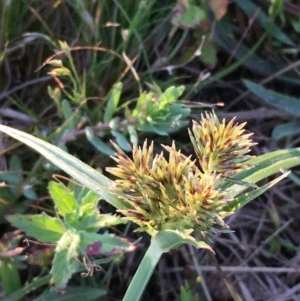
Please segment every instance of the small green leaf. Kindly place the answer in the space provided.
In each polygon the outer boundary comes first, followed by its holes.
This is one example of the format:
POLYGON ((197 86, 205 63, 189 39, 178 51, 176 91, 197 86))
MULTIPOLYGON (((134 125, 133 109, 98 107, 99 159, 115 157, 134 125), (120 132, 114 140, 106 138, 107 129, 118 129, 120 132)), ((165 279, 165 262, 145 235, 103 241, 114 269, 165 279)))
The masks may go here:
POLYGON ((264 102, 280 110, 282 110, 292 115, 296 116, 300 116, 300 99, 282 94, 271 90, 266 89, 262 86, 248 80, 243 80, 243 82, 249 90, 253 93, 264 102))
POLYGON ((126 138, 122 133, 115 130, 112 130, 111 132, 112 134, 116 139, 117 144, 124 150, 127 151, 131 151, 132 149, 131 145, 130 144, 126 138))
POLYGON ((138 143, 138 136, 137 132, 133 126, 128 126, 127 128, 129 135, 130 141, 133 146, 136 146, 138 143))
POLYGON ((74 228, 78 230, 83 230, 91 232, 95 232, 102 228, 120 224, 121 223, 126 223, 126 220, 120 217, 114 215, 108 214, 101 214, 98 209, 94 203, 87 203, 80 206, 79 210, 75 210, 65 215, 65 223, 69 226, 74 228))
POLYGON ((63 184, 52 181, 51 181, 48 186, 49 191, 50 195, 54 202, 58 211, 58 213, 62 216, 64 216, 68 213, 78 208, 78 205, 71 190, 70 190, 64 185, 63 184))
POLYGON ((290 21, 291 25, 292 25, 295 32, 299 34, 300 32, 300 22, 299 18, 291 18, 290 21))
POLYGON ((13 185, 16 185, 20 183, 20 178, 17 172, 11 171, 0 171, 0 181, 3 181, 13 185))
POLYGON ((74 231, 69 230, 64 233, 60 240, 58 242, 55 251, 55 255, 53 261, 53 265, 51 270, 52 278, 55 284, 56 288, 62 289, 65 288, 68 281, 74 273, 78 271, 81 265, 78 260, 79 253, 81 240, 79 233, 74 231))
POLYGON ((82 206, 85 208, 79 208, 82 210, 78 211, 78 210, 70 212, 65 216, 65 220, 66 226, 67 224, 69 228, 73 228, 79 231, 80 230, 91 231, 95 231, 99 230, 99 227, 97 227, 97 222, 99 219, 100 214, 93 204, 89 204, 82 206), (88 212, 83 212, 81 211, 88 208, 88 212))
POLYGON ((131 117, 140 121, 138 122, 144 122, 147 114, 148 112, 148 108, 152 101, 152 98, 151 93, 145 93, 145 92, 140 94, 135 107, 132 111, 132 113, 130 110, 131 117))
POLYGON ((22 167, 22 162, 19 156, 14 155, 14 156, 11 157, 9 164, 9 170, 13 171, 17 171, 22 172, 23 168, 22 167))
POLYGON ((38 240, 42 242, 49 243, 56 243, 61 237, 65 231, 65 229, 61 221, 56 218, 48 216, 45 212, 40 214, 32 215, 29 214, 27 215, 16 214, 7 216, 6 218, 10 223, 24 231, 27 235, 33 237, 38 240))
POLYGON ((192 295, 191 287, 190 286, 188 281, 186 279, 183 286, 182 284, 180 287, 180 300, 183 301, 193 301, 194 299, 192 295))
POLYGON ((119 83, 115 86, 114 86, 108 101, 105 112, 104 113, 104 121, 105 123, 109 123, 111 120, 118 106, 123 86, 122 83, 119 83))
MULTIPOLYGON (((94 204, 96 206, 98 204, 99 200, 100 200, 99 195, 98 195, 92 191, 88 191, 86 190, 88 190, 87 188, 83 188, 81 189, 86 191, 87 191, 86 193, 86 194, 81 197, 81 200, 82 205, 89 204, 94 204)), ((80 200, 76 200, 79 201, 80 201, 80 200)))
POLYGON ((164 108, 168 105, 174 103, 183 93, 186 87, 182 86, 177 87, 171 86, 163 92, 163 94, 159 97, 158 106, 158 110, 160 110, 164 108))
MULTIPOLYGON (((61 104, 61 108, 63 115, 65 119, 66 120, 71 119, 73 114, 73 111, 68 101, 69 100, 63 99, 62 103, 61 104)), ((74 127, 71 128, 74 130, 74 127)))
POLYGON ((90 204, 88 203, 94 204, 95 208, 97 206, 100 199, 99 195, 87 187, 80 185, 73 183, 75 182, 70 182, 68 186, 68 189, 73 192, 71 193, 73 194, 77 204, 79 205, 79 207, 85 204, 90 204))
POLYGON ((68 131, 74 131, 77 127, 77 126, 80 121, 81 117, 79 111, 77 110, 72 109, 72 108, 69 102, 65 99, 64 99, 61 104, 61 109, 63 113, 64 117, 65 121, 66 119, 66 124, 65 126, 67 127, 68 131))
POLYGON ((113 149, 106 144, 105 142, 95 135, 94 131, 89 127, 87 127, 85 131, 88 141, 98 150, 104 154, 108 155, 112 155, 115 153, 113 149))
POLYGON ((36 200, 38 196, 37 195, 36 193, 30 185, 24 185, 23 187, 23 191, 22 191, 24 196, 29 199, 32 200, 36 200))

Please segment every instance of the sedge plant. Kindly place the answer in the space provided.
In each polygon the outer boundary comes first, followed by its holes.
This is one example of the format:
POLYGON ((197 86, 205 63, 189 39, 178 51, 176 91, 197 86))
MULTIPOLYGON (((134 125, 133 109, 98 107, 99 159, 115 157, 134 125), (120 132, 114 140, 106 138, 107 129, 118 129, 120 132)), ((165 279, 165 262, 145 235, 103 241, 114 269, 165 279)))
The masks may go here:
MULTIPOLYGON (((0 124, 1 131, 33 148, 76 180, 115 207, 120 214, 137 225, 137 231, 148 233, 151 237, 151 242, 124 296, 123 301, 140 300, 144 290, 155 268, 163 253, 167 252, 183 244, 189 244, 197 248, 201 248, 213 253, 211 246, 211 234, 220 231, 229 231, 225 219, 251 200, 260 195, 288 174, 284 172, 273 180, 259 187, 254 184, 285 169, 300 165, 300 148, 276 151, 255 157, 250 156, 251 147, 255 144, 251 138, 252 134, 245 131, 245 123, 239 124, 233 119, 228 123, 224 120, 220 121, 214 112, 203 114, 199 123, 194 121, 189 134, 196 156, 187 156, 177 149, 176 144, 162 146, 166 153, 154 154, 154 144, 145 141, 143 145, 133 147, 132 156, 128 156, 118 145, 114 144, 116 152, 113 158, 118 165, 106 169, 117 178, 112 180, 56 146, 21 131, 0 124)), ((69 222, 65 224, 73 230, 75 226, 69 222)), ((85 226, 81 225, 79 231, 88 230, 85 226)), ((93 228, 94 234, 97 229, 93 228)))

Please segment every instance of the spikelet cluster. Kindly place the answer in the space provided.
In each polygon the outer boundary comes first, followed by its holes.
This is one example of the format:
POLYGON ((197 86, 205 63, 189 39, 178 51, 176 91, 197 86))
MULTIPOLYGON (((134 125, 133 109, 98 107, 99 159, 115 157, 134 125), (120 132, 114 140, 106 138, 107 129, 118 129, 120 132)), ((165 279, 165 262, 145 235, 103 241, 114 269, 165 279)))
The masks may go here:
POLYGON ((225 175, 233 174, 240 170, 250 168, 245 162, 253 156, 248 155, 252 147, 256 144, 251 139, 252 133, 245 133, 245 128, 246 123, 239 124, 235 123, 235 117, 228 123, 223 119, 221 123, 214 112, 214 113, 202 115, 200 123, 193 121, 192 130, 189 130, 189 135, 199 162, 201 168, 203 172, 216 172, 225 175))
POLYGON ((107 168, 107 171, 116 177, 111 188, 127 205, 128 209, 119 212, 138 225, 140 231, 145 231, 152 235, 159 231, 170 229, 191 233, 194 229, 204 234, 227 227, 223 219, 226 214, 222 211, 223 207, 231 201, 230 192, 221 189, 221 185, 224 175, 246 167, 244 163, 249 157, 249 148, 254 144, 250 139, 251 135, 244 133, 243 125, 235 125, 232 119, 227 125, 224 120, 220 123, 215 113, 203 115, 199 124, 194 121, 192 130, 189 134, 198 160, 193 160, 190 156, 186 156, 176 149, 175 143, 170 146, 162 146, 165 151, 154 155, 153 141, 149 146, 146 140, 142 147, 134 147, 131 158, 115 144, 116 156, 112 157, 117 163, 116 167, 107 168))

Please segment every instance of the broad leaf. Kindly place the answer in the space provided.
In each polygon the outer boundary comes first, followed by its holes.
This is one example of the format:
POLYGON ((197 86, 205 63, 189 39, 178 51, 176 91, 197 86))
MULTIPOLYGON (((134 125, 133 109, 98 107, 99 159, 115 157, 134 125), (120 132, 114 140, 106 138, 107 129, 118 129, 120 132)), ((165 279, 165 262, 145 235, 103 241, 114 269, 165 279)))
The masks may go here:
POLYGON ((84 230, 89 232, 93 232, 97 231, 102 228, 120 224, 121 223, 126 223, 124 218, 109 214, 100 214, 99 210, 92 203, 84 205, 78 210, 66 214, 65 219, 65 223, 69 226, 67 227, 72 227, 78 230, 84 230))
POLYGON ((31 214, 25 215, 17 214, 6 216, 7 220, 15 226, 19 228, 25 232, 29 236, 33 237, 38 240, 45 243, 56 243, 61 237, 65 231, 65 229, 61 221, 56 218, 48 216, 45 212, 40 214, 30 215, 31 214))
POLYGON ((62 216, 64 216, 68 213, 78 208, 78 205, 71 190, 70 190, 64 185, 63 184, 52 181, 51 181, 48 186, 49 192, 53 200, 54 201, 59 214, 62 216))
POLYGON ((79 259, 78 255, 79 255, 81 239, 79 233, 74 231, 68 230, 61 238, 58 242, 55 250, 55 254, 51 271, 52 277, 53 282, 54 280, 55 286, 59 289, 64 289, 66 286, 68 281, 75 272, 79 271, 81 264, 79 263, 79 259))
POLYGON ((81 246, 85 252, 89 255, 102 255, 111 256, 118 253, 126 251, 132 251, 136 248, 134 245, 124 238, 121 238, 112 234, 107 233, 103 233, 105 234, 82 232, 82 241, 81 246))

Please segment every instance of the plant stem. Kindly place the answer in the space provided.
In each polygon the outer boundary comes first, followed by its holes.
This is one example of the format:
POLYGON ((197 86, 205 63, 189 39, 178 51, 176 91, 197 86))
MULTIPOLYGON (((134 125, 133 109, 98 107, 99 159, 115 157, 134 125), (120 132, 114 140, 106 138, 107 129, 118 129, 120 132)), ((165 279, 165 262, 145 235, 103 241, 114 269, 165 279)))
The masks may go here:
POLYGON ((128 288, 123 298, 123 301, 139 301, 145 289, 145 288, 148 283, 161 256, 164 252, 159 245, 154 236, 151 240, 150 245, 141 262, 128 288))

